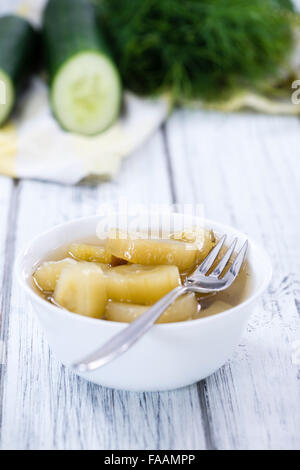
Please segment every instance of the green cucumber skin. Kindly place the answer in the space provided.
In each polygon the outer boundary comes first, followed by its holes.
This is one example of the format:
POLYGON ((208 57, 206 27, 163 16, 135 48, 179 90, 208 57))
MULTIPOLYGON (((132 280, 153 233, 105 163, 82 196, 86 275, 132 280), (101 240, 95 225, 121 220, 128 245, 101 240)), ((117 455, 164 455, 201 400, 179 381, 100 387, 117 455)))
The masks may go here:
POLYGON ((89 51, 94 51, 104 54, 110 59, 110 54, 96 22, 93 5, 87 0, 49 0, 44 12, 43 25, 43 43, 49 76, 51 84, 59 70, 66 62, 79 53, 89 51))
POLYGON ((20 86, 25 81, 29 74, 33 65, 36 47, 36 33, 32 26, 24 19, 14 15, 6 15, 0 17, 0 68, 8 75, 12 82, 16 93, 20 86))

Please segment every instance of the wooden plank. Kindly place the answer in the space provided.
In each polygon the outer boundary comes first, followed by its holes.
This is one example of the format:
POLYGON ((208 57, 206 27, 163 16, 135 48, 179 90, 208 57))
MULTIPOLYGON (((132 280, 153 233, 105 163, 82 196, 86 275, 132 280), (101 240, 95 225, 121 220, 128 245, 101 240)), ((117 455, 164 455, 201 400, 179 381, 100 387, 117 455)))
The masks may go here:
MULTIPOLYGON (((102 388, 80 379, 60 365, 50 352, 39 325, 23 293, 14 280, 11 295, 8 337, 8 356, 3 405, 1 449, 152 449, 181 448, 185 449, 204 448, 205 444, 199 403, 196 388, 190 388, 168 393, 129 393, 102 388)), ((116 202, 121 196, 126 197, 130 203, 171 203, 167 166, 161 135, 159 131, 141 150, 127 159, 118 178, 113 182, 95 186, 68 187, 29 181, 20 183, 19 210, 17 225, 16 252, 20 250, 32 237, 53 225, 78 216, 96 213, 102 202, 116 202)))
POLYGON ((299 159, 300 125, 296 118, 263 116, 242 114, 232 115, 194 111, 181 111, 173 115, 167 126, 167 141, 171 158, 171 166, 175 181, 175 195, 178 202, 203 203, 206 216, 231 224, 246 232, 265 245, 273 261, 274 273, 272 284, 254 312, 245 334, 232 359, 219 371, 198 386, 201 406, 205 406, 206 429, 211 447, 221 449, 300 449, 300 407, 299 364, 292 364, 292 352, 295 341, 299 340, 299 291, 300 280, 299 271, 300 247, 298 242, 299 228, 299 159))
POLYGON ((4 314, 9 304, 10 298, 9 294, 12 280, 10 265, 13 260, 14 244, 15 239, 14 232, 8 232, 7 227, 12 224, 15 216, 15 212, 18 198, 17 197, 18 191, 17 184, 15 184, 9 179, 5 177, 0 177, 0 283, 1 287, 0 292, 0 424, 1 422, 1 415, 5 375, 6 366, 7 336, 7 323, 5 314, 4 314))

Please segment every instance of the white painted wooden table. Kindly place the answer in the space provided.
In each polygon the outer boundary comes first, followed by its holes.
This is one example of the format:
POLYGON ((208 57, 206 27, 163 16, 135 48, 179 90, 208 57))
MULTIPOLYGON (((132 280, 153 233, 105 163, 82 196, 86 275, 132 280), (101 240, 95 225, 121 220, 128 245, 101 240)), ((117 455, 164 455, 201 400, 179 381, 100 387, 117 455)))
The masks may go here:
POLYGON ((3 353, 0 377, 0 441, 2 449, 300 449, 300 275, 299 271, 300 259, 299 231, 300 227, 300 122, 297 118, 264 116, 251 114, 230 115, 182 110, 174 113, 167 125, 160 129, 146 145, 125 161, 117 180, 97 186, 83 186, 69 187, 33 181, 16 181, 0 177, 0 266, 1 338, 3 353), (270 287, 254 313, 242 340, 230 362, 208 379, 190 387, 167 393, 128 393, 101 388, 76 377, 59 363, 49 349, 39 325, 13 275, 13 264, 16 255, 26 242, 45 229, 71 218, 95 213, 101 203, 116 201, 122 196, 132 203, 204 203, 206 216, 235 226, 264 244, 273 260, 274 276, 270 287))

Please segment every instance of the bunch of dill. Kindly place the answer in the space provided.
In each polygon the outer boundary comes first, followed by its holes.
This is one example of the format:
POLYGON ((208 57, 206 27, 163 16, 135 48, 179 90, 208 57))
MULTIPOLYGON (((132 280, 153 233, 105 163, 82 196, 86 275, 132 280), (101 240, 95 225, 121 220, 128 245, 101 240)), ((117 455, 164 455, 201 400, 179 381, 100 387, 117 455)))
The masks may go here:
POLYGON ((287 62, 293 46, 293 37, 291 18, 294 14, 291 0, 121 0, 98 0, 97 4, 101 23, 107 34, 125 85, 138 94, 151 95, 167 91, 179 102, 194 99, 213 100, 225 98, 237 89, 250 88, 260 89, 268 79, 274 80, 287 62))

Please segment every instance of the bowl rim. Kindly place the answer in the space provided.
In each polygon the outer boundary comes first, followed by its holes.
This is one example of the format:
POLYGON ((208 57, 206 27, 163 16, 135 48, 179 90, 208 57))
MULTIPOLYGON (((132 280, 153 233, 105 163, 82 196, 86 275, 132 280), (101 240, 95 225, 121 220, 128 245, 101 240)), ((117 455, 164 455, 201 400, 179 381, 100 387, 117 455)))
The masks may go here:
MULTIPOLYGON (((119 322, 89 317, 71 312, 64 308, 56 306, 39 296, 29 285, 22 269, 23 261, 29 251, 42 237, 75 223, 83 223, 101 217, 101 214, 89 216, 78 217, 54 226, 42 232, 33 238, 17 256, 14 266, 14 272, 19 284, 33 301, 41 306, 59 314, 65 316, 93 325, 102 325, 124 328, 129 324, 124 322, 119 322)), ((255 291, 239 304, 223 312, 205 317, 177 322, 155 324, 152 328, 159 329, 187 327, 193 325, 212 322, 225 317, 233 315, 242 308, 246 307, 255 301, 266 289, 270 283, 272 276, 272 266, 270 258, 265 249, 254 241, 244 233, 229 225, 208 218, 194 217, 200 220, 209 227, 218 226, 225 234, 228 230, 229 233, 235 232, 236 236, 240 235, 248 240, 249 246, 259 253, 265 265, 266 274, 262 283, 255 291)), ((179 216, 183 214, 173 212, 179 216)))

